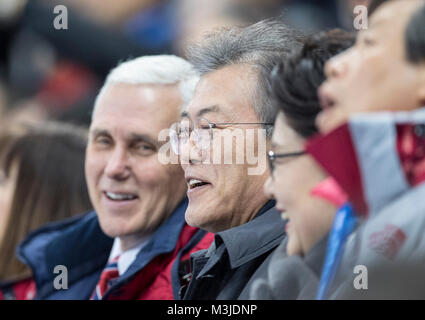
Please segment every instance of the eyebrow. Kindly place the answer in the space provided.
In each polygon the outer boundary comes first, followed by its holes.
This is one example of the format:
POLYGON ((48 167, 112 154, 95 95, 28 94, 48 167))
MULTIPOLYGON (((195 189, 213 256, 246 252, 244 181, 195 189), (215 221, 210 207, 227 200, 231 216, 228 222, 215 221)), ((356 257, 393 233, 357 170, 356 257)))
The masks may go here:
MULTIPOLYGON (((197 112, 196 116, 197 118, 201 117, 206 114, 209 113, 216 113, 220 112, 221 109, 220 108, 218 105, 211 105, 213 106, 208 106, 210 107, 203 108, 197 112)), ((181 117, 189 117, 189 116, 188 112, 185 111, 181 113, 181 117)))
POLYGON ((281 145, 277 144, 272 142, 270 146, 273 150, 274 149, 281 147, 281 145))
MULTIPOLYGON (((133 142, 138 142, 143 141, 153 145, 157 147, 158 143, 148 135, 144 134, 139 134, 133 133, 129 135, 129 140, 133 142)), ((102 136, 107 136, 112 137, 108 130, 102 129, 94 129, 90 131, 90 135, 95 136, 93 137, 102 136)))
POLYGON ((95 137, 104 135, 105 136, 111 136, 109 132, 107 130, 103 129, 91 129, 93 130, 89 130, 89 135, 91 136, 95 136, 95 137))
POLYGON ((149 136, 145 134, 136 134, 134 133, 130 135, 130 140, 134 142, 138 142, 143 141, 148 143, 154 146, 156 146, 158 145, 157 141, 156 141, 149 136))
POLYGON ((201 117, 206 114, 209 113, 216 113, 220 111, 220 109, 218 105, 214 105, 209 107, 201 109, 197 114, 197 117, 201 117))

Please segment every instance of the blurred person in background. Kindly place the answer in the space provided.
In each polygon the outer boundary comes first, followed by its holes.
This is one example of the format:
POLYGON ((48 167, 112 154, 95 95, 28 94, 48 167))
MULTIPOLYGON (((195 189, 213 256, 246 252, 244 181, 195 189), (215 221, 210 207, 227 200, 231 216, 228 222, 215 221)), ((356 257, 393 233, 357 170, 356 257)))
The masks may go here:
POLYGON ((212 30, 219 28, 237 26, 241 27, 246 26, 267 18, 278 16, 282 5, 281 0, 268 0, 264 1, 252 0, 247 1, 233 0, 218 0, 213 2, 206 0, 176 0, 175 3, 177 8, 176 13, 176 26, 178 30, 174 45, 175 50, 181 54, 185 54, 186 46, 192 43, 200 41, 204 35, 212 30))
POLYGON ((369 29, 359 32, 355 46, 330 60, 326 65, 325 70, 327 79, 320 89, 319 93, 323 110, 317 119, 318 126, 322 132, 327 132, 345 122, 351 114, 361 112, 403 110, 411 110, 419 108, 425 105, 425 95, 423 81, 423 75, 425 67, 421 57, 422 43, 420 26, 407 25, 411 18, 424 1, 419 0, 415 1, 388 1, 381 5, 370 17, 369 29))
MULTIPOLYGON (((122 30, 116 26, 104 24, 91 18, 89 10, 83 11, 77 4, 66 3, 68 22, 68 29, 56 29, 53 23, 58 14, 54 12, 55 5, 65 5, 59 1, 47 1, 5 0, 0 2, 0 40, 2 44, 0 48, 0 77, 6 82, 9 99, 8 109, 29 109, 30 113, 41 108, 48 118, 89 126, 90 122, 90 111, 97 93, 110 69, 120 61, 136 56, 161 52, 162 50, 152 49, 132 39, 122 30)), ((108 7, 101 1, 97 1, 97 13, 108 7)))
POLYGON ((302 31, 307 34, 312 34, 322 30, 326 30, 333 28, 341 27, 340 20, 340 14, 338 7, 340 2, 346 2, 346 0, 342 1, 336 0, 323 0, 319 1, 313 0, 283 0, 281 3, 281 16, 284 22, 287 23, 293 27, 302 31))
POLYGON ((35 235, 26 239, 20 249, 21 255, 34 270, 37 281, 37 299, 92 299, 97 300, 176 299, 181 286, 187 284, 187 280, 181 277, 180 268, 186 268, 190 253, 210 246, 212 235, 186 224, 184 218, 187 202, 185 195, 186 189, 183 172, 178 164, 160 162, 161 151, 168 143, 160 138, 160 134, 179 118, 180 111, 190 100, 198 78, 190 63, 176 56, 161 55, 141 57, 121 63, 111 71, 95 102, 86 155, 85 169, 90 197, 95 211, 79 219, 39 230, 35 235), (56 265, 63 265, 67 267, 69 279, 67 290, 57 290, 54 286, 55 275, 51 268, 56 265))
MULTIPOLYGON (((104 25, 115 26, 119 25, 125 21, 136 12, 137 12, 150 7, 162 1, 160 0, 123 0, 118 3, 117 1, 113 0, 64 0, 59 3, 70 6, 84 13, 92 19, 104 25)), ((47 2, 51 2, 51 0, 41 0, 47 2)))
POLYGON ((34 276, 30 268, 18 260, 15 254, 16 247, 29 233, 47 223, 62 220, 88 211, 92 208, 87 190, 84 173, 84 163, 87 132, 85 130, 63 124, 46 123, 40 126, 20 126, 3 124, 0 134, 0 299, 32 299, 35 295, 35 287, 34 276))
POLYGON ((423 205, 425 173, 424 169, 425 79, 425 0, 391 0, 377 7, 370 19, 369 30, 360 32, 353 48, 331 60, 326 67, 327 80, 321 90, 322 104, 325 109, 317 122, 320 130, 326 134, 312 141, 308 148, 316 159, 335 179, 347 193, 361 224, 347 244, 341 265, 333 289, 332 298, 379 299, 421 299, 425 298, 423 266, 425 260, 423 234, 425 209, 423 205), (364 268, 360 275, 355 271, 357 266, 364 268))
POLYGON ((356 17, 357 12, 354 11, 357 6, 364 6, 362 7, 367 8, 370 6, 371 0, 348 0, 340 1, 336 1, 337 6, 338 18, 340 24, 344 29, 349 30, 356 31, 353 23, 356 17))
POLYGON ((262 266, 253 277, 250 293, 250 299, 314 299, 316 294, 328 242, 328 235, 337 208, 335 204, 319 197, 314 191, 324 182, 329 183, 328 176, 318 165, 311 156, 305 153, 305 141, 318 133, 314 120, 321 109, 317 93, 317 89, 325 79, 324 66, 327 60, 350 47, 354 42, 354 36, 350 33, 335 29, 334 30, 313 35, 306 40, 302 49, 278 64, 270 75, 271 91, 275 105, 279 111, 275 121, 271 149, 269 153, 271 174, 264 186, 265 194, 276 201, 276 209, 281 212, 283 219, 288 220, 286 227, 287 237, 269 257, 270 263, 262 266))
POLYGON ((0 72, 6 79, 10 101, 8 109, 20 109, 16 112, 24 114, 40 114, 48 118, 86 126, 90 126, 90 111, 97 93, 110 69, 120 61, 133 57, 149 54, 183 54, 186 43, 199 38, 204 32, 216 27, 240 25, 244 26, 269 17, 275 17, 285 13, 281 18, 288 24, 294 19, 296 28, 305 24, 314 30, 337 26, 334 1, 328 0, 319 2, 310 0, 269 0, 265 1, 253 0, 246 1, 234 0, 203 1, 185 0, 125 0, 121 2, 96 0, 85 1, 81 0, 51 1, 3 0, 0 4, 0 72), (68 13, 68 30, 56 30, 53 26, 53 20, 59 15, 52 12, 56 5, 65 5, 68 13))

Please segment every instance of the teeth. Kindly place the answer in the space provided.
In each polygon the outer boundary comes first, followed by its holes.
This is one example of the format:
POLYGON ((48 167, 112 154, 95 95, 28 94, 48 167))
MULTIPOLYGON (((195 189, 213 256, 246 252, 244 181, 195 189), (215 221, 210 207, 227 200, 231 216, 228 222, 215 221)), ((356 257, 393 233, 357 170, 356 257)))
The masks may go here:
POLYGON ((189 187, 190 185, 191 187, 195 185, 195 184, 202 183, 202 181, 195 179, 190 179, 189 183, 189 187))
POLYGON ((106 192, 107 197, 111 199, 112 200, 121 200, 119 201, 126 200, 132 200, 136 198, 136 196, 131 194, 119 194, 110 192, 106 192))
POLYGON ((189 186, 191 189, 207 184, 207 183, 197 179, 190 179, 189 182, 189 186))

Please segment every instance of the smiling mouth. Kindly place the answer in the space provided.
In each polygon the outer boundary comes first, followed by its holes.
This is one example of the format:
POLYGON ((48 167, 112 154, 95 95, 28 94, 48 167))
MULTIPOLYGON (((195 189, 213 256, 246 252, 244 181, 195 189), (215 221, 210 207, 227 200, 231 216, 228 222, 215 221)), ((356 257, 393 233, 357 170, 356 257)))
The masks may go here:
POLYGON ((108 192, 104 192, 104 194, 109 200, 116 201, 131 201, 137 199, 138 197, 137 195, 129 193, 120 193, 108 192))
POLYGON ((285 208, 284 210, 284 208, 280 206, 276 206, 276 210, 280 213, 282 221, 283 220, 288 220, 289 218, 288 214, 287 213, 285 208))
POLYGON ((206 185, 210 185, 210 183, 206 182, 196 179, 189 179, 187 183, 190 190, 192 190, 206 185))

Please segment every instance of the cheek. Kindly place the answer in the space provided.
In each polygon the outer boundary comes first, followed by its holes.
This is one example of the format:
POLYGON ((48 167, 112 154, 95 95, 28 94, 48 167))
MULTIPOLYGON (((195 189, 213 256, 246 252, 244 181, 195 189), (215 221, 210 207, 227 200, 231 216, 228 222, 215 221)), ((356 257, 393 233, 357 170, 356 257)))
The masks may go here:
MULTIPOLYGON (((352 79, 353 93, 356 94, 356 99, 366 99, 371 101, 381 99, 386 96, 389 89, 385 82, 396 78, 390 75, 395 72, 394 68, 397 63, 388 53, 382 49, 370 49, 374 51, 366 53, 363 56, 357 57, 351 71, 353 76, 352 79)), ((360 103, 356 108, 361 108, 360 103)))
POLYGON ((271 189, 276 200, 282 204, 282 205, 287 206, 287 205, 291 206, 292 200, 297 197, 296 196, 294 197, 293 187, 292 189, 290 179, 281 178, 279 177, 283 177, 281 175, 277 176, 277 174, 274 179, 274 182, 271 189))
POLYGON ((320 207, 313 206, 311 200, 306 200, 311 203, 306 205, 303 200, 299 198, 295 200, 294 206, 294 210, 289 210, 290 220, 290 233, 296 240, 303 252, 309 251, 311 244, 317 240, 317 234, 322 232, 318 230, 322 228, 323 222, 323 218, 321 216, 320 207))
POLYGON ((278 187, 288 195, 289 206, 290 204, 295 215, 300 216, 301 220, 304 213, 308 213, 314 209, 315 197, 310 194, 316 185, 324 180, 327 176, 318 166, 310 156, 305 156, 301 159, 298 159, 298 166, 286 174, 286 179, 280 179, 282 180, 286 180, 285 184, 278 187))
POLYGON ((347 98, 351 99, 355 98, 357 100, 365 95, 365 92, 367 92, 376 86, 376 82, 377 74, 379 74, 380 65, 382 64, 382 59, 377 53, 358 49, 354 49, 351 54, 344 56, 344 63, 341 63, 344 67, 341 72, 342 76, 339 78, 335 78, 333 83, 336 87, 344 89, 342 90, 336 90, 335 93, 347 98))
POLYGON ((299 255, 303 253, 302 246, 297 231, 293 225, 291 221, 291 226, 288 230, 288 235, 287 254, 288 256, 297 255, 299 255))
POLYGON ((166 168, 160 168, 162 169, 161 174, 163 175, 164 185, 169 191, 169 192, 178 194, 180 190, 181 192, 183 189, 185 193, 186 191, 187 185, 185 180, 184 177, 184 172, 181 167, 182 166, 171 164, 164 167, 166 168))
POLYGON ((296 167, 292 166, 289 162, 288 164, 283 164, 275 169, 276 173, 274 179, 273 192, 277 200, 281 201, 283 205, 288 206, 288 211, 296 205, 301 195, 301 191, 303 186, 303 179, 300 175, 296 167))
POLYGON ((351 96, 351 99, 361 99, 361 97, 366 96, 366 92, 368 92, 372 89, 371 84, 376 85, 376 77, 377 70, 370 67, 371 65, 376 63, 373 58, 359 58, 350 68, 348 78, 347 76, 349 86, 345 89, 348 89, 348 96, 351 96))
POLYGON ((385 100, 387 106, 394 110, 410 110, 415 109, 421 107, 421 104, 416 93, 418 89, 417 83, 419 83, 417 70, 413 67, 408 65, 405 61, 399 61, 397 68, 398 71, 394 71, 399 77, 386 77, 387 81, 386 86, 388 92, 392 92, 391 96, 385 95, 383 96, 385 100))
POLYGON ((89 184, 91 184, 95 182, 102 173, 104 168, 105 168, 105 157, 100 157, 94 152, 87 150, 86 154, 85 165, 85 172, 88 185, 89 184))
POLYGON ((158 185, 163 179, 163 174, 161 170, 156 166, 151 164, 145 163, 142 165, 139 164, 133 171, 134 172, 136 177, 137 177, 137 181, 139 185, 144 185, 148 187, 154 187, 158 185))
MULTIPOLYGON (((247 166, 240 164, 234 164, 230 165, 214 166, 214 177, 216 181, 216 186, 221 190, 223 194, 228 195, 236 194, 242 189, 246 189, 250 180, 250 177, 247 173, 247 166)), ((210 173, 213 174, 213 172, 210 173)))
POLYGON ((399 61, 382 57, 380 61, 375 59, 369 63, 374 67, 367 70, 360 70, 364 76, 363 81, 359 81, 358 86, 361 86, 362 94, 358 99, 363 99, 364 103, 352 104, 360 111, 367 111, 396 110, 409 109, 411 105, 415 106, 414 100, 414 95, 412 95, 412 78, 410 78, 407 68, 399 61), (397 77, 392 76, 392 74, 397 74, 397 77), (388 91, 393 94, 388 95, 388 91), (392 66, 390 69, 386 66, 392 66))
POLYGON ((323 206, 319 203, 315 203, 317 204, 313 207, 317 209, 314 212, 311 207, 307 215, 302 217, 300 223, 302 224, 299 229, 299 234, 303 244, 304 249, 308 251, 330 231, 333 221, 334 214, 335 210, 333 207, 323 206))
POLYGON ((143 166, 139 164, 135 172, 139 185, 148 189, 155 189, 159 188, 166 189, 174 189, 175 186, 179 184, 185 184, 183 172, 180 166, 171 164, 169 165, 161 165, 157 160, 150 160, 145 162, 143 166))

